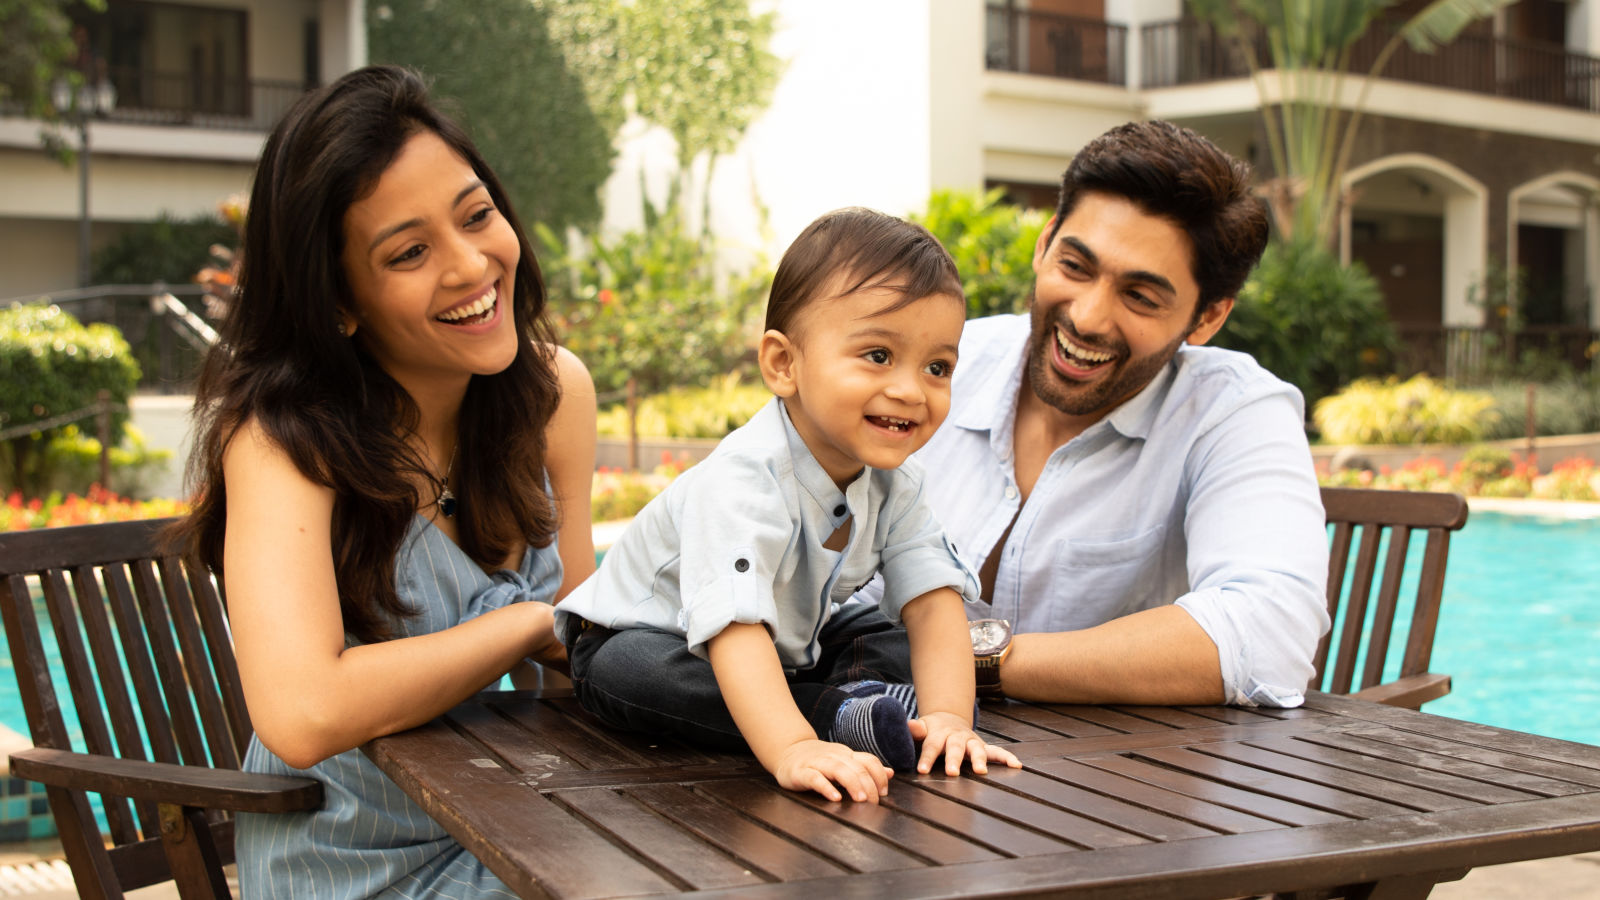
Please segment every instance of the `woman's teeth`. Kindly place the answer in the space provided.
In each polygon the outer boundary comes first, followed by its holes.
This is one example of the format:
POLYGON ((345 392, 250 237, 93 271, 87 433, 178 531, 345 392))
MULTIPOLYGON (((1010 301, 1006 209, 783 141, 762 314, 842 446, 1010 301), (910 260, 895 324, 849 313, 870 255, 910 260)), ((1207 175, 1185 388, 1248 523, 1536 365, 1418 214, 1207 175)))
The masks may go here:
POLYGON ((1112 360, 1115 355, 1109 352, 1092 350, 1076 343, 1067 338, 1060 329, 1056 329, 1055 334, 1057 346, 1068 359, 1089 366, 1095 366, 1112 360))
POLYGON ((438 316, 438 320, 449 323, 462 323, 477 317, 484 317, 494 309, 498 293, 497 287, 492 287, 489 291, 473 303, 452 309, 438 316))

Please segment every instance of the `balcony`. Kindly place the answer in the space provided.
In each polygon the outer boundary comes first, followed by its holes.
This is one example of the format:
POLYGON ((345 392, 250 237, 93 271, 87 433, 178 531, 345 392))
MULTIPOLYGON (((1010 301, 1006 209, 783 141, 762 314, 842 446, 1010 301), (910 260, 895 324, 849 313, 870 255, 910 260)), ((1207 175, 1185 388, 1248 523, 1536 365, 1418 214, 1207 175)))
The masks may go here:
POLYGON ((136 124, 188 126, 199 128, 268 131, 308 87, 298 82, 229 78, 198 78, 185 73, 167 73, 145 69, 111 68, 107 75, 116 89, 116 108, 104 118, 112 121, 136 124))
POLYGON ((989 5, 986 26, 987 42, 986 65, 988 69, 1087 81, 1119 86, 1126 86, 1126 27, 1101 21, 1033 11, 1000 5, 989 5))
MULTIPOLYGON (((1556 44, 1467 33, 1430 54, 1418 53, 1405 44, 1392 54, 1380 76, 1385 79, 1415 83, 1600 113, 1600 58, 1574 53, 1556 44)), ((1209 25, 1192 19, 1148 24, 1142 30, 1142 83, 1147 89, 1247 77, 1250 69, 1228 41, 1214 33, 1209 25)), ((1351 48, 1349 72, 1362 75, 1370 69, 1392 31, 1374 27, 1351 48)), ((1258 60, 1270 59, 1263 37, 1257 36, 1254 51, 1258 60)))

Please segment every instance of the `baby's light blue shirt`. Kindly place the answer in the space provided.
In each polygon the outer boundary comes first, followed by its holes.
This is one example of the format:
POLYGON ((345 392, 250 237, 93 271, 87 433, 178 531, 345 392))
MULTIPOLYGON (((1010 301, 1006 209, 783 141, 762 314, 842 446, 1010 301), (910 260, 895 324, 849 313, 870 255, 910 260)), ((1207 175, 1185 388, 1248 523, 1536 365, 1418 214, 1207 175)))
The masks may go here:
POLYGON ((841 492, 796 432, 781 401, 774 399, 742 427, 729 434, 707 459, 687 470, 641 511, 592 575, 557 606, 557 634, 563 634, 566 618, 575 615, 612 629, 651 628, 683 636, 691 652, 705 658, 709 640, 731 623, 762 623, 772 635, 783 665, 790 671, 812 667, 818 659, 820 629, 841 604, 881 571, 885 588, 878 603, 885 614, 896 623, 905 604, 933 589, 951 587, 969 602, 979 597, 975 572, 963 563, 924 500, 924 470, 912 459, 893 471, 867 468, 841 492), (853 527, 844 551, 826 550, 822 543, 849 519, 853 527))

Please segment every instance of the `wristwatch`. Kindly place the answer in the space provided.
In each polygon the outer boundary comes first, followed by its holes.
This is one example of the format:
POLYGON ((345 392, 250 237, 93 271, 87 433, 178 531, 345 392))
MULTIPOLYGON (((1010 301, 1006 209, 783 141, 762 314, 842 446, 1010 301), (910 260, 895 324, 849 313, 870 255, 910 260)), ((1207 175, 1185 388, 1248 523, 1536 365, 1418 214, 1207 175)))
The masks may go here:
POLYGON ((1012 628, 1010 622, 1004 619, 986 618, 970 621, 969 628, 974 658, 975 676, 978 696, 1002 697, 1000 668, 1009 652, 1012 638, 1012 628))

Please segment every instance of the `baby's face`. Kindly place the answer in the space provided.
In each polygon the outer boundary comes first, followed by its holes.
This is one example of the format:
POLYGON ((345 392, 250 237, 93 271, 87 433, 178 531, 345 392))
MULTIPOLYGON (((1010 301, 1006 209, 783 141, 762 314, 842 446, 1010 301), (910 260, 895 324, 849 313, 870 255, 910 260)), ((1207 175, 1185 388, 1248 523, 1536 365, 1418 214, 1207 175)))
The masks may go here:
POLYGON ((786 399, 792 421, 812 452, 838 484, 847 483, 866 466, 892 470, 927 442, 948 415, 952 376, 965 315, 965 303, 958 295, 936 294, 922 297, 891 311, 884 311, 904 299, 899 292, 885 288, 873 288, 808 305, 795 320, 794 393, 786 399))

